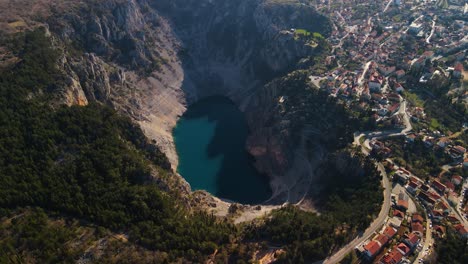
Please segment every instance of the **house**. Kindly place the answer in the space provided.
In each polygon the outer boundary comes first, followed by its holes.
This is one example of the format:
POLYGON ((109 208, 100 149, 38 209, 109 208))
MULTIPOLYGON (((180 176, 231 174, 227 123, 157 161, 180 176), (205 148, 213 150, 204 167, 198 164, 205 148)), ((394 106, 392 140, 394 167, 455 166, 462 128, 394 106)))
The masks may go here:
POLYGON ((446 189, 446 186, 443 184, 437 179, 436 179, 432 182, 431 186, 436 190, 441 193, 444 193, 446 189))
POLYGON ((396 113, 397 110, 399 110, 400 105, 399 103, 396 103, 392 104, 392 105, 388 107, 388 112, 391 114, 389 115, 394 115, 392 114, 396 113))
POLYGON ((378 76, 372 75, 369 80, 368 84, 370 91, 379 92, 380 92, 381 88, 382 85, 384 80, 382 76, 378 76))
POLYGON ((402 243, 401 243, 397 245, 396 248, 403 256, 407 256, 410 252, 411 250, 406 244, 402 243))
POLYGON ((463 224, 458 224, 454 226, 454 228, 457 232, 462 238, 468 238, 468 231, 464 226, 463 224))
MULTIPOLYGON (((455 206, 458 204, 458 194, 453 191, 450 191, 448 195, 447 199, 450 205, 455 206)), ((452 182, 451 184, 453 185, 452 182)))
POLYGON ((442 201, 438 204, 438 208, 442 210, 443 212, 447 214, 450 213, 451 210, 449 205, 444 201, 442 201))
POLYGON ((407 187, 408 192, 412 194, 415 194, 419 186, 418 184, 414 182, 410 182, 407 187))
POLYGON ((396 172, 395 170, 395 176, 397 176, 397 180, 401 181, 402 183, 406 183, 406 182, 409 178, 411 174, 410 173, 410 172, 403 168, 399 168, 396 172))
POLYGON ((418 223, 422 224, 424 221, 424 219, 420 214, 416 213, 414 214, 413 214, 412 218, 412 222, 414 223, 418 223))
POLYGON ((466 149, 464 147, 460 146, 453 146, 449 151, 450 156, 454 159, 458 159, 463 158, 464 154, 466 153, 466 149))
POLYGON ((426 51, 421 55, 424 57, 429 60, 430 59, 432 59, 434 55, 434 52, 429 50, 427 51, 426 51))
POLYGON ((414 143, 414 142, 417 137, 417 135, 413 133, 406 135, 406 142, 410 143, 414 143))
POLYGON ((415 22, 411 23, 409 28, 408 31, 413 34, 416 35, 421 31, 423 27, 422 23, 418 23, 415 22))
POLYGON ((406 212, 406 211, 408 208, 408 201, 409 199, 407 195, 402 192, 400 192, 397 203, 396 207, 400 210, 406 212))
POLYGON ((393 73, 394 71, 395 73, 396 67, 394 66, 381 66, 383 67, 378 67, 378 69, 382 75, 387 76, 393 73))
POLYGON ((381 247, 383 247, 388 243, 389 239, 386 235, 382 234, 377 235, 374 239, 374 241, 376 241, 380 243, 381 247))
POLYGON ((424 228, 422 224, 418 222, 413 222, 411 225, 411 231, 417 234, 418 236, 423 237, 424 235, 424 228))
POLYGON ((424 66, 425 62, 426 62, 426 58, 423 56, 422 56, 417 59, 413 60, 412 64, 411 65, 412 68, 418 70, 423 66, 424 66))
POLYGON ((425 146, 429 148, 433 146, 435 142, 435 141, 434 137, 426 136, 424 136, 423 141, 423 142, 425 145, 425 146))
POLYGON ((433 229, 434 229, 434 231, 439 238, 443 238, 445 236, 446 230, 444 226, 439 225, 435 225, 433 229))
POLYGON ((442 137, 438 140, 437 144, 440 148, 444 148, 448 146, 452 141, 450 138, 446 137, 442 137))
POLYGON ((419 244, 420 238, 416 233, 413 232, 408 235, 405 235, 404 243, 410 247, 412 249, 413 249, 419 244))
POLYGON ((395 72, 396 68, 395 66, 382 66, 384 67, 379 67, 379 70, 382 75, 387 76, 395 72))
POLYGON ((434 205, 436 202, 437 201, 425 192, 424 191, 420 191, 418 195, 418 198, 427 204, 432 205, 434 205))
POLYGON ((444 215, 443 211, 439 210, 434 210, 433 209, 432 214, 433 221, 438 222, 439 222, 443 219, 445 215, 444 215))
POLYGON ((405 215, 406 214, 401 211, 396 209, 393 211, 393 216, 396 217, 403 219, 405 215))
MULTIPOLYGON (((452 175, 451 182, 454 184, 458 186, 459 185, 462 183, 463 179, 460 175, 454 175, 453 177, 452 175)), ((468 162, 468 158, 466 161, 468 162)))
POLYGON ((458 62, 455 65, 453 72, 453 77, 456 78, 460 78, 462 77, 463 67, 462 63, 458 62))
POLYGON ((396 102, 399 102, 400 101, 400 97, 399 95, 395 93, 392 93, 387 95, 388 100, 396 102))
POLYGON ((408 208, 408 200, 398 200, 396 207, 401 210, 406 212, 406 211, 408 208))
POLYGON ((405 71, 402 69, 399 70, 395 72, 395 73, 397 80, 401 81, 405 76, 405 71))
POLYGON ((414 110, 414 115, 418 117, 419 118, 424 119, 426 117, 426 113, 425 113, 423 108, 419 107, 415 107, 414 110))
POLYGON ((395 248, 397 247, 394 247, 391 252, 385 255, 380 259, 379 263, 382 264, 399 264, 401 261, 403 257, 403 256, 400 251, 395 248))
POLYGON ((365 251, 364 252, 365 256, 369 259, 371 259, 375 257, 379 252, 380 251, 382 246, 378 241, 372 240, 364 246, 365 251))
POLYGON ((447 216, 446 219, 453 224, 457 224, 461 222, 459 220, 455 215, 451 214, 447 216))
POLYGON ((440 195, 433 191, 429 191, 431 192, 428 192, 428 195, 433 199, 436 201, 440 201, 441 197, 440 195))
POLYGON ((370 145, 372 149, 380 150, 381 149, 385 147, 384 143, 380 141, 376 140, 372 140, 374 141, 371 141, 369 145, 370 145))
POLYGON ((395 91, 399 93, 402 93, 404 91, 404 87, 399 83, 396 83, 394 87, 395 87, 395 91))
POLYGON ((462 155, 466 153, 466 148, 463 147, 458 145, 459 146, 455 146, 454 145, 453 150, 462 155))
POLYGON ((397 229, 401 226, 402 220, 396 217, 393 217, 389 219, 388 222, 390 226, 395 228, 397 229))
POLYGON ((450 181, 444 181, 443 185, 444 184, 445 184, 447 188, 446 190, 451 191, 455 191, 455 185, 450 181))
POLYGON ((396 229, 391 226, 387 226, 383 232, 382 234, 383 234, 389 238, 390 239, 391 239, 396 235, 397 231, 397 229, 396 229))

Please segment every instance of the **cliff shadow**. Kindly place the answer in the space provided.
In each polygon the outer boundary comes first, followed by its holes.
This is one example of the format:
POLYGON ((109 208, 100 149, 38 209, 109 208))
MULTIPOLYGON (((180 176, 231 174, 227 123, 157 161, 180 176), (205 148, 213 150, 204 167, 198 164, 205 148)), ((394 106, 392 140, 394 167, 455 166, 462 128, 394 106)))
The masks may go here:
POLYGON ((247 204, 259 204, 269 199, 272 193, 270 189, 269 180, 267 176, 259 173, 253 165, 254 159, 247 151, 245 147, 246 141, 249 131, 244 115, 230 99, 222 96, 211 96, 198 101, 190 106, 183 117, 188 120, 193 119, 208 118, 209 122, 215 124, 215 131, 209 143, 206 147, 206 158, 209 159, 221 158, 221 163, 215 177, 216 183, 216 192, 213 194, 220 198, 247 204))

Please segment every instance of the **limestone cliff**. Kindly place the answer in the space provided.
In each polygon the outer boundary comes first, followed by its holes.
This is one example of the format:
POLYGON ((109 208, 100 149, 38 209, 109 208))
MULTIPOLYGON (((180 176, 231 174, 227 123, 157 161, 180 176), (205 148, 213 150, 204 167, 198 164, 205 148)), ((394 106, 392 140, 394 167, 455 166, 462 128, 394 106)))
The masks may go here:
MULTIPOLYGON (((309 181, 312 168, 310 162, 311 158, 304 155, 304 147, 310 131, 303 129, 297 135, 288 124, 295 124, 295 117, 279 118, 281 113, 269 110, 278 108, 278 95, 285 95, 282 83, 268 82, 293 70, 300 59, 314 55, 318 52, 315 47, 295 38, 290 28, 303 28, 327 36, 330 26, 328 19, 316 12, 314 8, 298 0, 279 1, 275 0, 139 0, 69 1, 50 0, 41 2, 41 15, 34 17, 26 11, 18 11, 28 26, 45 25, 50 31, 56 43, 64 52, 60 67, 66 71, 69 77, 59 93, 63 103, 84 105, 91 101, 98 101, 109 104, 132 117, 142 128, 150 139, 155 139, 158 145, 168 157, 175 170, 178 162, 172 138, 172 130, 179 116, 183 114, 187 105, 203 97, 215 94, 225 95, 234 100, 252 121, 257 115, 262 122, 249 122, 252 133, 248 146, 257 159, 257 167, 270 174, 279 202, 289 201, 298 202, 308 190, 291 191, 292 186, 300 186, 309 181)), ((39 6, 26 0, 21 0, 35 8, 39 6)))

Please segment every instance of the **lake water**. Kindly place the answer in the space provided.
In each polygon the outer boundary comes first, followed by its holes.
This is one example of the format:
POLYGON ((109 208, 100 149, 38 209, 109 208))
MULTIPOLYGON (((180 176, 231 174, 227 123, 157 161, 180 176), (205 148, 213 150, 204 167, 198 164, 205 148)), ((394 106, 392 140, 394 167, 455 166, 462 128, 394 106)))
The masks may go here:
POLYGON ((244 115, 233 102, 224 97, 214 96, 202 100, 188 107, 186 113, 182 116, 173 132, 179 160, 178 172, 185 178, 194 190, 205 190, 218 197, 238 202, 251 204, 263 202, 269 198, 271 193, 267 177, 258 173, 253 166, 253 157, 245 150, 245 145, 248 134, 248 127, 244 115))

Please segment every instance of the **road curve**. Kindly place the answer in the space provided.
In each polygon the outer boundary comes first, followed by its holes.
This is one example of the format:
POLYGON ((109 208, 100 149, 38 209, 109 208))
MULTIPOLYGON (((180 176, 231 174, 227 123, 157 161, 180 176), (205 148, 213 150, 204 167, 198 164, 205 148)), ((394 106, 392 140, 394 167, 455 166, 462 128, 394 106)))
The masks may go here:
POLYGON ((384 201, 379 215, 365 231, 363 234, 353 240, 334 254, 328 258, 324 260, 315 263, 333 264, 337 263, 352 250, 357 246, 366 240, 383 225, 387 217, 391 204, 391 186, 385 171, 385 169, 381 163, 377 163, 378 169, 381 173, 382 177, 382 183, 384 191, 384 201))

